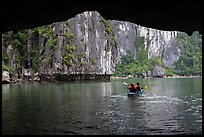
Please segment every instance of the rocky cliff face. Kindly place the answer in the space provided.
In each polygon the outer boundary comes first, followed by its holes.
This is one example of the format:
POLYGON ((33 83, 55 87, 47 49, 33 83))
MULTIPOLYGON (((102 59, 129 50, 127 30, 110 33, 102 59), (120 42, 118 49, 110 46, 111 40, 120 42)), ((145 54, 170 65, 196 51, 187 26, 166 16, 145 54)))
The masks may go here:
POLYGON ((50 75, 55 75, 54 79, 61 77, 63 77, 58 75, 64 75, 64 76, 63 80, 78 79, 95 79, 98 75, 110 76, 113 72, 115 67, 117 55, 117 44, 114 39, 114 35, 112 31, 108 31, 109 27, 107 22, 102 18, 98 12, 85 12, 76 16, 76 17, 63 22, 58 22, 51 24, 49 29, 52 33, 46 39, 43 34, 39 35, 38 45, 40 48, 40 52, 42 60, 40 63, 39 71, 40 75, 44 77, 44 79, 51 79, 50 75), (54 44, 54 48, 48 41, 52 39, 54 44), (66 75, 74 76, 71 78, 65 76, 66 75), (76 78, 78 74, 79 78, 76 78))
POLYGON ((139 26, 137 30, 138 34, 139 35, 144 37, 145 39, 145 46, 148 50, 148 57, 151 58, 157 57, 161 58, 165 65, 169 67, 174 67, 174 65, 173 63, 178 60, 180 56, 183 51, 184 46, 180 43, 177 43, 175 38, 179 32, 173 31, 164 31, 153 29, 143 27, 139 26))
MULTIPOLYGON (((38 71, 41 78, 50 79, 57 79, 65 75, 64 80, 71 80, 70 76, 76 75, 74 79, 94 79, 100 75, 110 75, 114 72, 115 66, 122 56, 131 53, 137 59, 137 51, 138 49, 136 43, 139 38, 143 38, 143 47, 141 48, 148 50, 148 58, 160 57, 167 66, 174 67, 172 62, 177 61, 183 49, 183 45, 176 42, 175 37, 179 32, 171 31, 163 31, 144 27, 128 22, 112 20, 106 21, 98 12, 94 11, 92 12, 85 12, 76 16, 66 21, 56 23, 46 26, 41 27, 41 29, 37 31, 37 34, 32 34, 28 30, 27 45, 27 53, 28 67, 32 65, 31 61, 34 55, 30 53, 34 46, 37 45, 39 57, 39 67, 38 71), (91 76, 88 78, 84 77, 85 74, 91 76), (43 29, 47 29, 46 33, 43 29)), ((12 58, 10 61, 11 66, 15 66, 15 62, 12 58)), ((13 53, 10 57, 15 58, 13 53)), ((4 49, 7 46, 3 46, 4 49)))
POLYGON ((114 34, 119 46, 118 53, 118 58, 120 58, 130 52, 136 59, 137 53, 136 46, 136 40, 137 42, 139 38, 144 38, 144 43, 143 48, 148 51, 148 58, 153 58, 157 57, 161 58, 165 65, 170 67, 174 67, 174 62, 177 61, 183 50, 183 46, 181 43, 177 43, 175 38, 179 32, 173 31, 163 31, 144 27, 128 22, 118 21, 112 20, 114 21, 109 21, 114 30, 114 34))
POLYGON ((77 64, 80 64, 80 61, 85 63, 78 68, 72 68, 72 71, 78 72, 86 74, 110 74, 114 71, 115 63, 117 56, 117 44, 114 40, 114 36, 112 31, 107 31, 108 23, 102 18, 98 12, 85 12, 83 13, 78 15, 74 18, 70 19, 68 24, 71 32, 74 35, 73 42, 76 46, 76 53, 74 54, 82 54, 83 57, 79 59, 77 64))

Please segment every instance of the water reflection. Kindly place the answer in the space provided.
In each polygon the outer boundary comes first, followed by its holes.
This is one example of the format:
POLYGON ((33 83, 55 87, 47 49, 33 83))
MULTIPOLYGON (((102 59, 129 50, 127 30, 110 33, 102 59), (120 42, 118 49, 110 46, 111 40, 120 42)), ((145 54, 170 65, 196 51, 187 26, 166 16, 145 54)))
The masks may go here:
POLYGON ((103 94, 100 96, 104 97, 109 96, 113 93, 112 88, 112 84, 109 82, 103 82, 101 83, 100 84, 100 89, 102 89, 101 92, 102 90, 101 94, 103 94))
POLYGON ((127 97, 127 87, 122 84, 124 80, 114 80, 110 82, 79 82, 67 83, 45 84, 17 84, 7 85, 2 87, 2 124, 3 134, 67 134, 72 135, 83 134, 116 135, 138 135, 142 134, 146 135, 179 134, 202 134, 202 101, 200 81, 194 82, 194 79, 187 80, 171 79, 150 79, 130 80, 132 79, 125 81, 128 83, 140 81, 141 85, 146 85, 150 87, 143 95, 135 98, 127 97), (189 83, 194 83, 198 86, 189 86, 189 83))
POLYGON ((151 97, 145 96, 147 97, 144 97, 142 101, 141 101, 143 105, 142 109, 145 111, 143 119, 144 119, 145 123, 145 127, 151 131, 152 131, 151 134, 171 134, 171 132, 175 131, 179 131, 180 126, 178 121, 173 117, 179 112, 177 109, 177 105, 183 102, 182 101, 182 100, 176 98, 172 98, 165 96, 155 96, 151 97))

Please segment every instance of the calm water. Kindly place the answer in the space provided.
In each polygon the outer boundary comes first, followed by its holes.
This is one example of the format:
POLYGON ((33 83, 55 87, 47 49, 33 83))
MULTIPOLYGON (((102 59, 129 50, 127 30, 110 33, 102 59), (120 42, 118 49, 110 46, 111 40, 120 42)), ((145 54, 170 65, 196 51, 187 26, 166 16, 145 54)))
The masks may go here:
POLYGON ((202 134, 202 78, 194 78, 184 79, 141 79, 111 80, 111 82, 82 82, 47 84, 20 84, 2 85, 2 130, 3 134, 78 134, 93 134, 105 135, 109 134, 126 135, 137 135, 141 134, 148 135, 156 135, 171 134, 175 135, 182 134, 202 134), (127 97, 127 88, 122 82, 140 82, 141 86, 149 86, 142 95, 134 98, 130 97, 127 97))

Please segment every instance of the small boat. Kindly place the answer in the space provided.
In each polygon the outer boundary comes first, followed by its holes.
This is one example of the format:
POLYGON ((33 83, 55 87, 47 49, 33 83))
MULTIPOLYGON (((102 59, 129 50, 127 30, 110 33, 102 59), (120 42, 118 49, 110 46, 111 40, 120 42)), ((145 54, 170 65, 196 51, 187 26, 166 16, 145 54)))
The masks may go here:
POLYGON ((129 97, 133 96, 137 96, 141 95, 144 91, 144 89, 142 89, 138 92, 128 92, 127 95, 129 97))

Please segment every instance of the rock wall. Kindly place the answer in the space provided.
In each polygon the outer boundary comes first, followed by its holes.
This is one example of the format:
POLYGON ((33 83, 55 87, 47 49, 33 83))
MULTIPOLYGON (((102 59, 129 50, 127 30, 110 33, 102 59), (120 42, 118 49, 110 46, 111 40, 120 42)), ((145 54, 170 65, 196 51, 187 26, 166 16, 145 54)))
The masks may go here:
MULTIPOLYGON (((174 67, 173 62, 178 59, 183 50, 183 44, 176 42, 175 38, 179 32, 173 31, 165 31, 142 27, 133 23, 113 20, 105 20, 97 11, 92 11, 90 12, 85 12, 77 15, 77 16, 66 21, 58 22, 43 27, 47 29, 49 33, 38 31, 38 35, 31 34, 31 30, 28 30, 27 46, 28 52, 26 56, 28 61, 28 67, 32 66, 31 59, 34 56, 30 54, 35 42, 38 47, 39 56, 39 67, 38 72, 42 79, 59 79, 59 75, 64 77, 65 80, 82 79, 93 79, 99 76, 104 76, 108 79, 113 72, 114 72, 116 63, 119 62, 122 56, 131 53, 137 59, 137 51, 136 44, 138 36, 144 38, 144 49, 148 50, 148 58, 160 57, 167 66, 174 67)), ((10 58, 9 63, 11 67, 16 66, 15 61, 15 57, 17 53, 13 54, 12 45, 5 46, 5 41, 2 37, 2 48, 9 53, 10 58)))
POLYGON ((137 36, 145 38, 144 39, 144 49, 148 50, 148 58, 153 58, 157 57, 161 58, 165 65, 170 67, 174 67, 174 62, 177 61, 183 50, 184 46, 180 43, 178 44, 175 39, 178 33, 180 33, 181 32, 173 31, 165 31, 148 28, 137 25, 133 23, 113 20, 114 21, 109 21, 114 30, 114 34, 119 46, 118 52, 118 56, 119 60, 123 55, 126 55, 129 51, 136 58, 137 54, 136 47, 137 36))
MULTIPOLYGON (((98 12, 85 12, 76 16, 76 17, 64 22, 58 22, 54 23, 52 28, 57 36, 57 47, 54 53, 51 69, 46 67, 45 65, 48 61, 49 52, 51 52, 49 46, 45 45, 45 58, 40 68, 40 74, 50 73, 73 74, 110 74, 114 71, 115 63, 115 58, 117 58, 117 46, 113 39, 113 34, 108 34, 105 30, 105 26, 102 21, 101 22, 102 18, 98 12), (66 52, 74 57, 69 58, 71 64, 68 66, 64 63, 63 59, 66 52), (73 51, 68 51, 69 47, 73 47, 73 51)), ((41 41, 40 45, 45 42, 41 41)))

